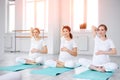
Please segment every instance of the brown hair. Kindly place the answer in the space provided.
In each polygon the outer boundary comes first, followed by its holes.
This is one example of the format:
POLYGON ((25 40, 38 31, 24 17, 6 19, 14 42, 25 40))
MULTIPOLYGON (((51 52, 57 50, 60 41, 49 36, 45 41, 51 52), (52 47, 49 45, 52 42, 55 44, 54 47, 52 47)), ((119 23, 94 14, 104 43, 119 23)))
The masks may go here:
POLYGON ((69 35, 72 40, 73 37, 71 33, 71 29, 70 27, 66 25, 67 26, 63 26, 62 30, 65 29, 67 29, 70 33, 69 35))
MULTIPOLYGON (((107 31, 108 30, 106 25, 105 24, 101 24, 98 26, 98 30, 101 26, 104 27, 105 31, 107 31)), ((107 37, 106 34, 105 37, 107 37)))

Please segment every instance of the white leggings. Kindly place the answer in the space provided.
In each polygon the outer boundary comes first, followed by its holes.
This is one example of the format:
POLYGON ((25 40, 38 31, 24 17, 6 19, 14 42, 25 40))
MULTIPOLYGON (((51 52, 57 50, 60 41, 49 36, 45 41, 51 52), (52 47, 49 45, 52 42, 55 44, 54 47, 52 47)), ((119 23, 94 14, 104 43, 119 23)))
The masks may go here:
MULTIPOLYGON (((56 67, 57 63, 55 60, 48 60, 46 61, 45 62, 45 66, 54 67, 56 67)), ((75 62, 73 61, 65 61, 64 64, 65 67, 71 68, 75 67, 75 62)))
POLYGON ((16 60, 17 63, 20 63, 25 64, 26 63, 26 59, 35 61, 37 63, 41 63, 42 65, 44 61, 42 57, 38 57, 34 59, 29 58, 17 57, 16 60))
MULTIPOLYGON (((118 69, 118 65, 117 64, 112 62, 108 62, 108 63, 102 65, 105 69, 107 71, 113 71, 117 69, 118 69)), ((92 63, 92 61, 84 58, 79 58, 79 64, 83 65, 81 66, 89 67, 92 63)))

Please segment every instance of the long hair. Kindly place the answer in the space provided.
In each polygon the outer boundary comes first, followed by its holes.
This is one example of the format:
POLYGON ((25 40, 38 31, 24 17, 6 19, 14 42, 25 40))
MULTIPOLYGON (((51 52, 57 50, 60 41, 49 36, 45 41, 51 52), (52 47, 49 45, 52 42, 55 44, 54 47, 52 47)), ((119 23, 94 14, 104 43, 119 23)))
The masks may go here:
MULTIPOLYGON (((104 24, 100 24, 98 27, 98 28, 103 27, 104 27, 105 31, 107 31, 108 30, 106 25, 104 24)), ((106 35, 105 33, 105 37, 108 37, 106 35)))
POLYGON ((62 30, 65 29, 67 29, 70 33, 69 35, 72 40, 73 37, 71 33, 71 29, 70 27, 66 25, 67 26, 63 26, 62 30))

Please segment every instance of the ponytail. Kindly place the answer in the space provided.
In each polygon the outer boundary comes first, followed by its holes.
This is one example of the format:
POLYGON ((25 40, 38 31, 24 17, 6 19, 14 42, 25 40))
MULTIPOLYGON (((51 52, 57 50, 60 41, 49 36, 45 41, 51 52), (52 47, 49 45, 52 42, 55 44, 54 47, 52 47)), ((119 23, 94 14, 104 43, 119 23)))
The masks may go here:
POLYGON ((106 39, 107 37, 107 35, 105 34, 106 39))
POLYGON ((73 36, 70 32, 70 37, 72 40, 73 36))
POLYGON ((73 36, 71 33, 71 28, 69 26, 65 25, 66 26, 63 26, 62 30, 65 28, 69 30, 70 34, 69 32, 69 35, 72 40, 73 36))

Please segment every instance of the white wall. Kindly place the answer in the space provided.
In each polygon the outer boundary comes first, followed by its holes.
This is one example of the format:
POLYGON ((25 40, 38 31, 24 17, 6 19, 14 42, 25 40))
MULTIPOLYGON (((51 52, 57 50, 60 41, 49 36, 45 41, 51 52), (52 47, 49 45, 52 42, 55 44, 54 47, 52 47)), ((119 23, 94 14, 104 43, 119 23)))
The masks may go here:
POLYGON ((117 49, 118 55, 120 55, 120 36, 119 38, 120 30, 120 0, 99 0, 99 24, 103 23, 107 25, 108 27, 108 34, 107 32, 108 37, 110 37, 113 41, 114 42, 117 49))
POLYGON ((60 0, 60 4, 59 2, 60 6, 60 24, 61 28, 63 25, 67 25, 71 26, 71 12, 70 5, 71 7, 70 2, 72 0, 60 0))
POLYGON ((4 53, 4 33, 6 25, 5 26, 6 18, 6 0, 0 0, 0 54, 4 53))
POLYGON ((78 54, 80 54, 87 55, 85 54, 89 55, 93 54, 94 44, 94 42, 92 34, 90 31, 85 31, 81 30, 78 32, 74 32, 73 34, 76 44, 77 42, 78 50, 78 54))
POLYGON ((51 54, 55 54, 59 53, 60 39, 60 23, 58 22, 60 22, 59 18, 60 18, 59 14, 60 16, 59 12, 60 14, 59 1, 60 0, 48 0, 48 9, 49 7, 48 12, 48 52, 51 54))

